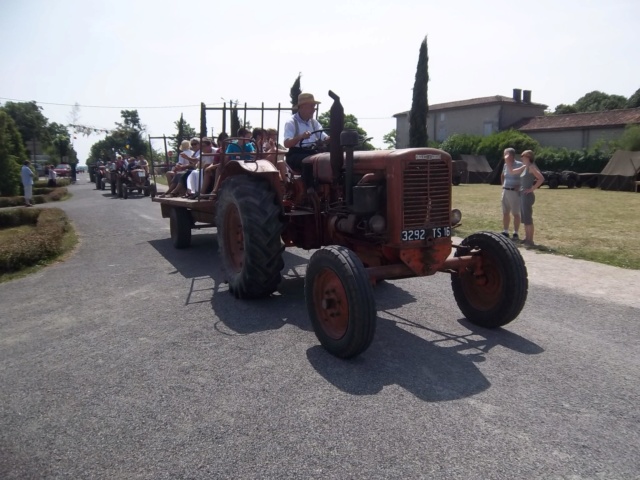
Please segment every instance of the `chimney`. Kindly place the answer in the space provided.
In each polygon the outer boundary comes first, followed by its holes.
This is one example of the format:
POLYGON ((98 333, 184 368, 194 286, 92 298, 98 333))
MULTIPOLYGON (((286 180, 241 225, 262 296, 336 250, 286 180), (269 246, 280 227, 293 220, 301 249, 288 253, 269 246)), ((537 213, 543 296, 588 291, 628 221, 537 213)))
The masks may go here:
POLYGON ((525 90, 522 92, 523 96, 523 102, 526 103, 530 104, 531 102, 531 91, 529 90, 525 90))
POLYGON ((513 92, 513 100, 517 102, 521 102, 521 89, 515 89, 514 87, 513 92))

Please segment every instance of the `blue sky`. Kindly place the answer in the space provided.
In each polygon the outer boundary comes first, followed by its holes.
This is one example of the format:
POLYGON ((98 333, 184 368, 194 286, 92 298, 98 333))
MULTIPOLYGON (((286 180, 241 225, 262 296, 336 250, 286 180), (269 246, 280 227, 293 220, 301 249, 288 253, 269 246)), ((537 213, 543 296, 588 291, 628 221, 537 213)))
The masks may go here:
MULTIPOLYGON (((301 71, 303 88, 322 100, 321 110, 329 107, 328 89, 340 94, 346 112, 354 114, 379 148, 383 146, 382 136, 396 126, 392 115, 411 108, 411 94, 421 40, 428 35, 430 83, 429 104, 493 95, 510 96, 513 88, 532 90, 532 101, 547 104, 552 110, 559 103, 572 103, 587 92, 598 90, 628 97, 640 87, 640 64, 637 60, 640 35, 640 2, 628 0, 592 1, 567 0, 528 2, 499 0, 343 1, 306 2, 278 1, 141 1, 3 0, 0 4, 0 100, 40 101, 49 120, 69 124, 72 104, 80 103, 79 124, 110 129, 120 118, 119 109, 136 107, 150 135, 174 134, 174 122, 182 113, 192 126, 199 125, 199 103, 204 102, 212 106, 231 99, 254 106, 288 104, 290 86, 301 71)), ((74 144, 82 164, 92 143, 103 137, 79 135, 74 144)), ((218 132, 221 121, 212 113, 207 125, 218 132)))

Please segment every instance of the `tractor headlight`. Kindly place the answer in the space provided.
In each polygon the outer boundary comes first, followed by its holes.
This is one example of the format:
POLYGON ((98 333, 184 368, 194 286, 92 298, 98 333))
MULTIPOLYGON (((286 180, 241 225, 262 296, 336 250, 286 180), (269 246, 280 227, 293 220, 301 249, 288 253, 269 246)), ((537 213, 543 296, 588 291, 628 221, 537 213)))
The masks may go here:
POLYGON ((461 211, 457 209, 453 209, 450 214, 451 225, 454 226, 460 224, 462 215, 461 211))

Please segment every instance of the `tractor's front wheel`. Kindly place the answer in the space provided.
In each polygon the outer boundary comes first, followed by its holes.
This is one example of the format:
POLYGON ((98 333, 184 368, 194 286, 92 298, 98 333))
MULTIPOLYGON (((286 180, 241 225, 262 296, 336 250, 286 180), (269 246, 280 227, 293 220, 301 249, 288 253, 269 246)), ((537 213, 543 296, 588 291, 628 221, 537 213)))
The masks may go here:
POLYGON ((369 277, 361 261, 353 251, 341 246, 330 246, 316 251, 311 257, 305 278, 305 296, 308 312, 316 335, 323 347, 336 356, 342 358, 354 357, 365 351, 372 342, 376 327, 376 309, 373 291, 369 277))
POLYGON ((277 203, 275 193, 264 179, 242 175, 238 175, 223 182, 218 199, 216 213, 217 234, 221 261, 228 278, 230 292, 238 298, 258 298, 267 296, 275 291, 281 279, 281 271, 283 267, 281 234, 283 226, 280 216, 281 210, 277 203))
POLYGON ((481 260, 481 268, 477 272, 472 265, 465 272, 452 274, 451 280, 454 297, 461 311, 471 323, 487 328, 496 328, 508 324, 518 316, 526 301, 528 289, 528 281, 526 265, 517 248, 512 241, 499 234, 491 232, 478 232, 464 239, 455 254, 456 257, 470 255, 479 256, 481 260))

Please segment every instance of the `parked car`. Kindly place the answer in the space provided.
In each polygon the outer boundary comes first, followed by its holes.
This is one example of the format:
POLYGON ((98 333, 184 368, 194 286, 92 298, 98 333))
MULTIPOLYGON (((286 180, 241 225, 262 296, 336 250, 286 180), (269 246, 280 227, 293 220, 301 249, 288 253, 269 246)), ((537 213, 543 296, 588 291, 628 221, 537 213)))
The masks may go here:
POLYGON ((71 166, 68 164, 58 164, 54 169, 54 170, 58 177, 70 177, 71 175, 71 166))
POLYGON ((85 173, 86 171, 86 167, 84 166, 77 166, 76 168, 76 172, 79 173, 85 173))

